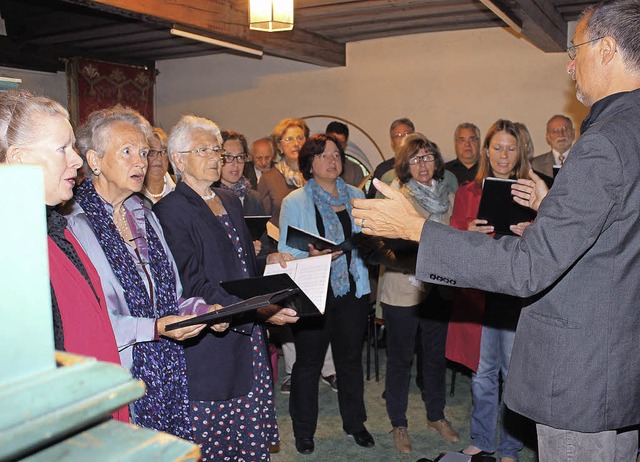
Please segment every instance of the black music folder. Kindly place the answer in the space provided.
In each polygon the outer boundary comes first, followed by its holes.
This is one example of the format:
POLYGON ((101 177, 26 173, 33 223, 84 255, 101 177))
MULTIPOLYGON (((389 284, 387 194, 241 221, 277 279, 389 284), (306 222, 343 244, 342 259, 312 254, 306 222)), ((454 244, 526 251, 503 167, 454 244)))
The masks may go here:
POLYGON ((484 179, 481 199, 477 218, 487 220, 488 224, 494 227, 495 232, 499 234, 513 235, 509 227, 518 223, 530 221, 535 218, 536 212, 529 208, 520 205, 515 202, 511 193, 511 185, 515 183, 515 180, 488 177, 484 179))
POLYGON ((348 239, 339 244, 317 235, 313 234, 293 226, 289 225, 287 232, 287 239, 286 244, 290 247, 307 252, 309 251, 308 244, 312 244, 315 249, 321 251, 329 249, 333 252, 338 251, 351 251, 354 247, 350 239, 348 239))
POLYGON ((247 298, 256 297, 265 294, 281 293, 288 290, 288 296, 280 300, 285 302, 280 305, 290 307, 297 311, 298 316, 303 317, 321 315, 320 311, 307 295, 299 287, 288 274, 283 273, 251 278, 226 281, 220 283, 221 287, 230 294, 243 298, 247 298))
POLYGON ((259 240, 266 231, 266 224, 272 216, 270 215, 266 216, 244 216, 245 221, 249 230, 253 241, 259 240))
POLYGON ((217 311, 210 312, 205 314, 171 324, 167 325, 165 329, 169 331, 198 324, 212 324, 224 318, 237 314, 258 309, 271 304, 276 304, 281 301, 286 299, 300 291, 298 288, 288 288, 280 290, 274 291, 249 298, 227 306, 217 311))

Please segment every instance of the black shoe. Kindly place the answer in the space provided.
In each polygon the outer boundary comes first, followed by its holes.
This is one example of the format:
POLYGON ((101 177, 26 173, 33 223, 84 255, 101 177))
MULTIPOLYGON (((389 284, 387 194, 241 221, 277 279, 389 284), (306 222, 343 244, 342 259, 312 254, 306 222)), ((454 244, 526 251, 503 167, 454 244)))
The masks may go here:
POLYGON ((314 441, 312 437, 295 437, 295 444, 297 451, 301 454, 309 454, 313 453, 315 448, 314 441))
POLYGON ((375 446, 375 442, 371 434, 365 429, 348 435, 353 437, 356 443, 357 444, 362 447, 369 448, 375 446))

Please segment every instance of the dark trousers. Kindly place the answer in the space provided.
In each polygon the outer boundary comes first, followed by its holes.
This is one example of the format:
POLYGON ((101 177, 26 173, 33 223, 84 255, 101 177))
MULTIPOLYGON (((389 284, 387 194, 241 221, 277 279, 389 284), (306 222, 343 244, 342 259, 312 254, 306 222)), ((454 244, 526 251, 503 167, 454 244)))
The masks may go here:
POLYGON ((446 367, 445 350, 449 316, 450 313, 448 303, 440 298, 436 290, 432 289, 431 293, 422 305, 407 307, 396 307, 382 303, 387 339, 387 366, 385 386, 385 393, 387 412, 393 427, 408 426, 406 414, 411 373, 411 369, 416 343, 416 336, 420 337, 423 385, 423 395, 427 416, 430 421, 437 421, 444 418, 444 413, 446 386, 446 367))
POLYGON ((328 345, 331 344, 338 383, 338 402, 344 430, 349 434, 363 430, 366 417, 364 401, 364 387, 362 363, 362 352, 367 323, 367 296, 357 299, 352 291, 343 297, 335 298, 329 293, 324 316, 304 318, 291 325, 293 332, 296 349, 296 361, 293 367, 291 379, 290 412, 295 437, 313 437, 316 431, 318 414, 318 383, 328 345))

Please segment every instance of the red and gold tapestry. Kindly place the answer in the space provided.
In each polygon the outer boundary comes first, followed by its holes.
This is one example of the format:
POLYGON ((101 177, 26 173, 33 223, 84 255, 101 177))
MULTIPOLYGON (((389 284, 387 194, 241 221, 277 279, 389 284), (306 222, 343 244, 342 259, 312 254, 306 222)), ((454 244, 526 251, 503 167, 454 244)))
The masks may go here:
POLYGON ((156 73, 155 68, 131 66, 79 58, 72 58, 67 63, 67 76, 69 88, 69 109, 72 122, 75 127, 84 122, 89 114, 95 110, 111 107, 119 103, 137 110, 153 125, 153 111, 154 89, 156 73))

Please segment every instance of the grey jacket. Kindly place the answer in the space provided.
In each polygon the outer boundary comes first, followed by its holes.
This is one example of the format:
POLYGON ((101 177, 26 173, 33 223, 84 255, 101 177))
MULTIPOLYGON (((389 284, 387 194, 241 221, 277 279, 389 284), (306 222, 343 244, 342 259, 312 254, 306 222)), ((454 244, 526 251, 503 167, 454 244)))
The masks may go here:
POLYGON ((595 103, 583 125, 583 134, 573 147, 550 192, 541 205, 537 218, 520 239, 508 237, 496 240, 482 234, 459 231, 428 221, 424 226, 418 258, 417 276, 426 281, 496 291, 530 298, 521 314, 511 359, 504 400, 510 408, 540 423, 562 429, 586 432, 612 430, 640 423, 640 128, 640 90, 610 96, 595 103), (452 258, 452 249, 456 249, 456 258, 452 258))

